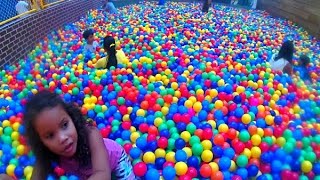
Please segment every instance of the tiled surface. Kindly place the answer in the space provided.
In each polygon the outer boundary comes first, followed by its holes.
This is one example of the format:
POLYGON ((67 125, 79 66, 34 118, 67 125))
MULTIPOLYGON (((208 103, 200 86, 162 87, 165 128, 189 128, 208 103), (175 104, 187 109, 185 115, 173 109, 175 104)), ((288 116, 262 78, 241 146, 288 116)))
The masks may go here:
POLYGON ((42 39, 50 32, 62 26, 67 23, 74 22, 84 15, 90 9, 96 8, 101 5, 101 0, 69 0, 50 7, 46 9, 40 11, 34 14, 28 15, 24 17, 5 25, 0 27, 0 70, 6 64, 12 64, 17 62, 22 59, 35 47, 36 43, 42 39))

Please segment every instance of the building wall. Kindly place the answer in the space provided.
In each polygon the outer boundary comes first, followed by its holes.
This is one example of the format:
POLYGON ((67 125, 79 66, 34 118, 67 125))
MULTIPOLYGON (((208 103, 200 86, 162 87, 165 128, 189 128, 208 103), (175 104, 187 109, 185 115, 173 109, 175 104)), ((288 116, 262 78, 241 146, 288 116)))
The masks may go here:
POLYGON ((4 25, 0 27, 0 69, 6 64, 11 64, 17 62, 22 59, 35 47, 36 43, 42 39, 49 33, 53 30, 57 29, 65 24, 77 21, 80 17, 85 15, 88 10, 101 6, 101 0, 69 0, 52 6, 45 9, 21 18, 4 25))
POLYGON ((258 5, 259 9, 261 9, 265 10, 271 14, 271 15, 288 19, 296 23, 301 26, 306 30, 312 35, 318 37, 316 38, 320 38, 320 0, 258 0, 258 5))

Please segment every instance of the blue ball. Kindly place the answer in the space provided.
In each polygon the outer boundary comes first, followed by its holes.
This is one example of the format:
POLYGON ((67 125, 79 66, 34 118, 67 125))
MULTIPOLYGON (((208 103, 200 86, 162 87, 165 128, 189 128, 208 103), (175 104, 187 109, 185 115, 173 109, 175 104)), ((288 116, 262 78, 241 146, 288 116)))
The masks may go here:
POLYGON ((159 170, 153 169, 149 169, 151 170, 148 170, 145 176, 146 180, 160 179, 160 175, 158 171, 159 170))
POLYGON ((15 176, 20 179, 21 178, 23 177, 24 173, 24 169, 22 167, 18 166, 17 166, 14 171, 15 176))
POLYGON ((247 179, 248 175, 248 173, 247 169, 243 168, 239 168, 238 170, 237 168, 236 174, 240 176, 241 176, 242 179, 247 179))
POLYGON ((187 165, 191 167, 198 168, 199 168, 200 161, 198 157, 196 156, 190 156, 187 160, 187 165))
POLYGON ((78 177, 74 175, 70 175, 68 179, 71 180, 79 180, 79 178, 78 177))
POLYGON ((141 153, 141 150, 139 148, 135 147, 131 149, 129 153, 132 158, 132 159, 136 159, 140 157, 141 153))
POLYGON ((166 161, 166 159, 162 157, 158 157, 160 158, 156 158, 155 163, 156 168, 159 170, 163 169, 163 166, 166 161))
POLYGON ((280 173, 282 169, 282 165, 281 161, 277 160, 273 160, 275 161, 272 161, 271 166, 271 171, 274 173, 280 173))
POLYGON ((258 174, 259 168, 255 165, 251 165, 247 167, 248 172, 248 176, 250 177, 254 177, 258 174))
POLYGON ((180 161, 185 162, 187 159, 187 155, 185 151, 183 150, 177 150, 175 154, 175 159, 178 163, 180 161))
POLYGON ((175 179, 176 175, 176 171, 174 167, 170 166, 168 166, 164 168, 162 174, 163 174, 163 178, 166 180, 171 180, 175 179))
POLYGON ((225 171, 229 169, 231 165, 231 161, 228 157, 222 156, 224 157, 221 157, 218 163, 219 166, 222 171, 225 171))
POLYGON ((231 148, 226 148, 223 153, 223 155, 231 159, 233 159, 234 155, 235 155, 235 151, 231 148))
POLYGON ((186 143, 182 138, 178 138, 175 142, 175 145, 176 149, 181 149, 185 147, 186 143))
POLYGON ((136 145, 139 149, 144 150, 146 149, 147 145, 147 140, 143 137, 139 137, 136 141, 136 145))

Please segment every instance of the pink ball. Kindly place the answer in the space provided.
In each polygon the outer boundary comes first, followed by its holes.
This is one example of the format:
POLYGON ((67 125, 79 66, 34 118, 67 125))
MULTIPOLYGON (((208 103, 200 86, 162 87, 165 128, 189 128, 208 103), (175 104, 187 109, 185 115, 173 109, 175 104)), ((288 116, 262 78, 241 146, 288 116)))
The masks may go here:
POLYGON ((140 162, 136 164, 135 164, 133 168, 133 170, 136 176, 142 176, 140 177, 144 176, 147 171, 147 167, 145 163, 141 162, 140 162))

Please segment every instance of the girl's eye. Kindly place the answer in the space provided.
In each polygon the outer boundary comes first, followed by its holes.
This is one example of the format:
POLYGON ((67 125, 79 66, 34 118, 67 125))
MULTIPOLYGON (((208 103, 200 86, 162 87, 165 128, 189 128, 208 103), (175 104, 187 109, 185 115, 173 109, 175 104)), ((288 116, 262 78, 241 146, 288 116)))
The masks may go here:
POLYGON ((68 126, 68 122, 64 122, 62 126, 63 129, 66 129, 68 126))

